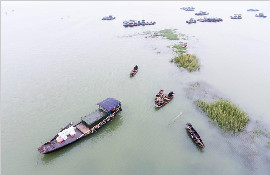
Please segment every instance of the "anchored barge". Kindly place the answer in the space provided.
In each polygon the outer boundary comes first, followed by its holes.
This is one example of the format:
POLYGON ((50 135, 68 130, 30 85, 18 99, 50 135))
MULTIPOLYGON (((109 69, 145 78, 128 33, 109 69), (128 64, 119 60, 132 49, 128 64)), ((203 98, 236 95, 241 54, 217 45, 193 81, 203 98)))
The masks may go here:
POLYGON ((40 153, 45 154, 52 152, 68 145, 86 136, 95 132, 96 131, 108 122, 113 119, 118 112, 122 110, 121 106, 121 102, 115 99, 111 98, 108 98, 97 104, 98 106, 99 104, 99 109, 82 118, 82 120, 78 123, 74 125, 70 123, 65 127, 54 137, 49 141, 37 149, 40 153))

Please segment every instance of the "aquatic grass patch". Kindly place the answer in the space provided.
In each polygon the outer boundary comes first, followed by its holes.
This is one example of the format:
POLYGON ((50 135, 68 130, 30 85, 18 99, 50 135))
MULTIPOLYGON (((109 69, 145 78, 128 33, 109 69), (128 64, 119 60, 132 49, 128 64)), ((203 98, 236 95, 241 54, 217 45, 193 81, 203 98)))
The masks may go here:
POLYGON ((238 132, 243 131, 249 120, 250 120, 248 115, 237 107, 236 105, 227 100, 222 99, 212 103, 208 103, 204 101, 200 100, 196 100, 195 102, 196 106, 200 108, 203 112, 205 112, 208 117, 222 129, 225 131, 231 131, 235 133, 238 132))
POLYGON ((165 30, 161 30, 159 31, 154 33, 154 36, 161 36, 166 38, 170 40, 179 40, 179 38, 177 34, 176 35, 175 30, 171 29, 163 29, 165 30))
POLYGON ((176 53, 181 54, 186 53, 186 47, 184 47, 183 48, 182 43, 178 44, 173 45, 173 47, 172 47, 176 53))
POLYGON ((197 71, 195 70, 200 70, 200 65, 199 61, 196 56, 197 55, 189 54, 182 54, 178 56, 172 59, 171 58, 171 62, 174 62, 178 67, 182 67, 186 69, 190 72, 197 71))

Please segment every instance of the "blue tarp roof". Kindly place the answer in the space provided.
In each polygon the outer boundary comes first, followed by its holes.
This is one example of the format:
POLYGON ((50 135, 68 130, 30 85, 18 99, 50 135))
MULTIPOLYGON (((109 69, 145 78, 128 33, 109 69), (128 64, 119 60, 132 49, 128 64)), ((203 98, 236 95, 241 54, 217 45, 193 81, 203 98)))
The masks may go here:
POLYGON ((101 106, 102 107, 108 111, 112 110, 114 108, 121 103, 121 102, 113 98, 108 98, 104 100, 103 101, 98 103, 97 105, 101 106))

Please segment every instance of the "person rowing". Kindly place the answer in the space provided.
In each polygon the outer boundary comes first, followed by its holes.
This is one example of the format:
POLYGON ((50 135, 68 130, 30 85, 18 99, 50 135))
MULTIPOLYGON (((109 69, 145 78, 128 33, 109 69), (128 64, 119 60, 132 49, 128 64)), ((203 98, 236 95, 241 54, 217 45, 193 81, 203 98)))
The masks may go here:
POLYGON ((165 100, 169 101, 173 96, 174 93, 172 91, 164 97, 164 101, 165 100))

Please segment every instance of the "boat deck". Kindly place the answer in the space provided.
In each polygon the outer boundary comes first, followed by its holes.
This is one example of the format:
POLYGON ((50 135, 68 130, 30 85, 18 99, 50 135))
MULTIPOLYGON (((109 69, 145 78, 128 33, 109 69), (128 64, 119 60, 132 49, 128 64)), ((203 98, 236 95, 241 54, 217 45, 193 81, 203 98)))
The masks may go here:
POLYGON ((83 124, 84 123, 80 123, 75 127, 82 132, 82 133, 86 135, 90 133, 90 129, 83 124))
POLYGON ((46 148, 46 152, 44 153, 48 153, 54 151, 71 143, 76 141, 80 138, 84 136, 83 132, 82 132, 78 129, 76 127, 75 132, 77 133, 73 136, 75 137, 70 137, 72 136, 68 135, 66 140, 65 140, 61 143, 59 143, 55 140, 57 139, 52 140, 51 142, 46 144, 45 146, 46 148))

